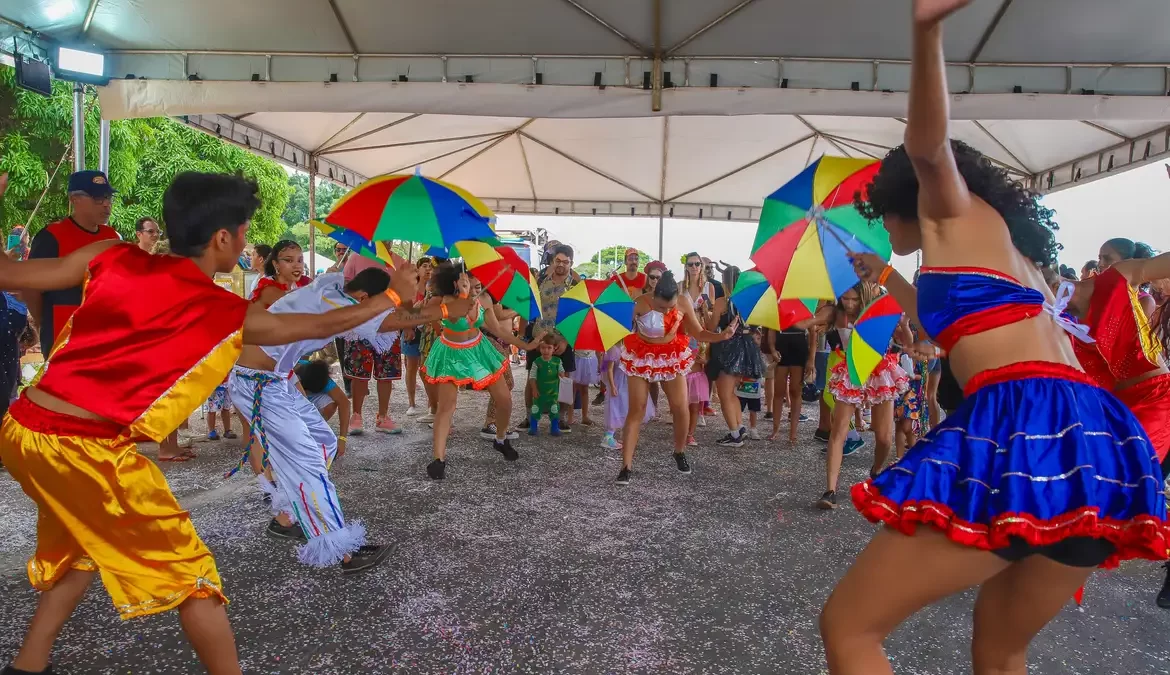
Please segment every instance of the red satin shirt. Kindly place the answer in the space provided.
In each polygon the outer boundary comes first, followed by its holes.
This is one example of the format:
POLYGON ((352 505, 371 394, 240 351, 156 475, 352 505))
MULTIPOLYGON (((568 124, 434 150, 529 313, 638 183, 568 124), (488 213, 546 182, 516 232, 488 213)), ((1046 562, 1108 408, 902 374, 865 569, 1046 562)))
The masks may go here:
POLYGON ((58 398, 130 429, 132 433, 159 440, 171 432, 212 393, 230 371, 242 347, 242 329, 249 302, 218 286, 189 259, 167 255, 151 255, 130 244, 113 246, 90 262, 82 303, 65 327, 37 388, 58 398))

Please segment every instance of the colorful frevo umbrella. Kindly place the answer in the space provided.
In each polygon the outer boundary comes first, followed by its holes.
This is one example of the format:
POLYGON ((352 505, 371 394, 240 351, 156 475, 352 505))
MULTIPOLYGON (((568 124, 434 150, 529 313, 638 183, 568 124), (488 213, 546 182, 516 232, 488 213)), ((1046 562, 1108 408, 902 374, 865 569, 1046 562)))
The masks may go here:
POLYGON ((779 299, 813 298, 834 300, 859 281, 848 257, 849 253, 870 252, 888 261, 892 252, 887 233, 880 223, 867 221, 854 207, 854 195, 866 187, 880 166, 879 161, 823 156, 790 181, 771 194, 765 201, 753 248, 751 259, 776 289, 779 299))
POLYGON ((801 320, 812 318, 818 303, 818 299, 789 299, 779 300, 774 289, 763 274, 757 270, 749 270, 740 274, 730 299, 740 311, 746 324, 777 330, 785 330, 801 320))
POLYGON ((493 246, 490 242, 462 241, 452 248, 463 258, 469 272, 482 282, 485 289, 494 300, 509 309, 516 311, 524 320, 531 321, 541 317, 540 294, 528 266, 511 247, 503 245, 493 246))
POLYGON ((891 339, 902 317, 902 309, 889 293, 880 297, 864 308, 856 322, 845 351, 846 362, 850 379, 853 385, 859 387, 864 385, 887 353, 891 339))
POLYGON ((632 332, 634 302, 615 280, 584 280, 561 295, 557 307, 557 329, 575 349, 605 351, 632 332))
POLYGON ((350 231, 315 220, 311 224, 330 238, 346 246, 352 252, 373 260, 382 262, 395 270, 407 260, 391 250, 389 242, 383 241, 371 242, 350 231))
POLYGON ((447 247, 458 241, 484 239, 494 236, 490 225, 495 215, 478 199, 455 185, 415 175, 386 175, 373 178, 356 187, 340 199, 323 221, 328 224, 355 233, 367 241, 411 241, 430 246, 447 247))

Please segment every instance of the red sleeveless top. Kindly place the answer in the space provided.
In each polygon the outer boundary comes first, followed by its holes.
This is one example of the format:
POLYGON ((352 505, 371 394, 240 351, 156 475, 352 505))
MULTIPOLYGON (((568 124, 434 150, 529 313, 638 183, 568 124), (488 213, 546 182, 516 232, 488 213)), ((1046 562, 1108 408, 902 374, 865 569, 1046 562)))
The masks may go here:
MULTIPOLYGON (((259 301, 261 292, 267 288, 274 287, 287 292, 299 288, 306 286, 313 280, 306 275, 302 275, 295 284, 295 289, 289 286, 281 283, 270 277, 263 277, 259 279, 250 296, 248 301, 255 302, 259 301)), ((272 304, 270 303, 264 306, 266 308, 272 304)))
POLYGON ((217 285, 189 259, 167 255, 152 255, 128 244, 114 246, 95 257, 89 265, 82 303, 61 333, 36 388, 129 429, 130 436, 159 440, 165 437, 204 402, 229 373, 242 348, 242 328, 250 303, 217 285))
POLYGON ((1153 338, 1146 314, 1140 305, 1138 293, 1119 272, 1111 268, 1093 278, 1094 289, 1084 321, 1096 342, 1089 344, 1073 339, 1074 350, 1084 370, 1102 388, 1113 390, 1118 382, 1128 380, 1158 369, 1161 362, 1161 352, 1157 341, 1153 338))

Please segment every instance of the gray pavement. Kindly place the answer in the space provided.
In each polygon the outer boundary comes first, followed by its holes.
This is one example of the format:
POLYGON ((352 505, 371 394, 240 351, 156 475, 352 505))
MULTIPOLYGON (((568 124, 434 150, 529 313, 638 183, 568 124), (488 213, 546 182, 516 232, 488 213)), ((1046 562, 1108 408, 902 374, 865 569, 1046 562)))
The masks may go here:
MULTIPOLYGON (((243 474, 224 482, 221 474, 238 459, 238 440, 198 444, 196 462, 161 465, 175 493, 215 555, 231 602, 229 609, 246 673, 424 673, 428 674, 607 673, 801 674, 826 672, 815 621, 831 588, 874 531, 844 498, 835 512, 817 512, 810 505, 823 489, 823 460, 809 422, 802 427, 798 446, 756 440, 735 451, 713 445, 725 431, 717 417, 697 434, 702 445, 690 451, 694 475, 679 476, 669 455, 671 429, 662 416, 645 430, 631 486, 616 488, 617 454, 599 447, 601 429, 575 426, 572 436, 518 440, 521 461, 507 465, 479 435, 487 395, 461 392, 445 483, 430 482, 423 471, 430 456, 430 430, 404 417, 405 393, 398 387, 391 407, 405 434, 352 436, 349 453, 333 469, 347 518, 364 520, 374 540, 398 547, 384 565, 362 576, 299 566, 292 547, 263 536, 267 518, 256 487, 243 474)), ((1154 563, 1132 562, 1092 577, 1082 609, 1071 603, 1036 639, 1030 657, 1030 674, 1170 673, 1170 613, 1152 604, 1163 570, 1154 563)), ((97 583, 59 639, 54 662, 62 673, 200 673, 174 613, 122 623, 97 583)), ((973 593, 968 591, 910 618, 887 642, 896 673, 938 675, 970 672, 969 645, 973 593)), ((0 472, 0 664, 12 657, 36 601, 22 570, 34 540, 35 511, 11 478, 0 472)), ((842 485, 864 479, 872 456, 865 449, 846 459, 842 485)), ((373 423, 374 397, 366 407, 367 424, 373 423)))

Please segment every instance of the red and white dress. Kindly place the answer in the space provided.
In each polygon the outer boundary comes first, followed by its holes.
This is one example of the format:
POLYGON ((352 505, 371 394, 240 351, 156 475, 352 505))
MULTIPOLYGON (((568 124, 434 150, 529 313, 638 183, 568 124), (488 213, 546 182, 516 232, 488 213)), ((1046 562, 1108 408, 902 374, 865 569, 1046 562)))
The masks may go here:
POLYGON ((645 338, 658 338, 664 336, 682 321, 682 313, 676 308, 664 315, 660 312, 651 311, 638 318, 634 333, 626 337, 623 342, 620 365, 622 369, 628 376, 642 378, 651 382, 668 381, 684 375, 692 368, 695 356, 689 346, 689 337, 680 329, 672 341, 662 344, 649 344, 645 338))
MULTIPOLYGON (((842 353, 842 359, 831 369, 828 385, 828 390, 835 400, 857 406, 872 406, 899 399, 909 388, 909 376, 899 365, 897 356, 887 353, 875 369, 863 386, 857 387, 850 379, 847 361, 842 353)), ((842 335, 842 343, 848 344, 848 335, 842 335)), ((848 329, 838 329, 843 333, 848 329)))

